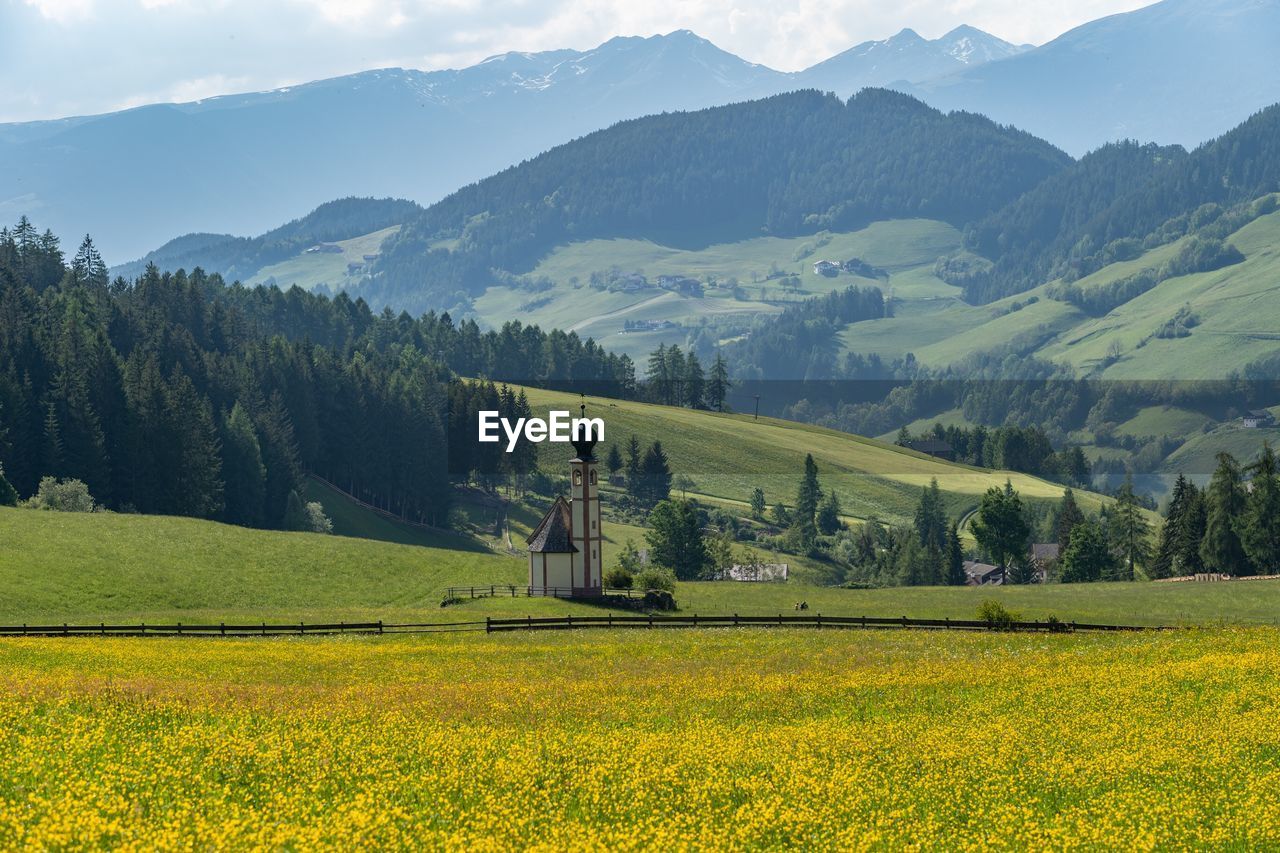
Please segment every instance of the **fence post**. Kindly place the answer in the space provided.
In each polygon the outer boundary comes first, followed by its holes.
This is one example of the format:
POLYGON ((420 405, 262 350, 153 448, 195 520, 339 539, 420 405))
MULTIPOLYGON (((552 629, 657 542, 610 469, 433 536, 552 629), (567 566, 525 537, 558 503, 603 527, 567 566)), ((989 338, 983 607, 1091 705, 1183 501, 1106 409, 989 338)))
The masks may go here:
POLYGON ((698 625, 698 616, 695 612, 695 614, 693 614, 693 626, 696 628, 698 625))
POLYGON ((226 626, 224 621, 220 625, 220 631, 222 636, 226 636, 226 626))
POLYGON ((261 626, 262 636, 266 636, 267 633, 266 628, 265 622, 263 622, 261 626))
POLYGON ((485 621, 486 627, 485 629, 487 634, 492 632, 491 623, 491 617, 487 616, 485 621))
POLYGON ((305 634, 305 628, 304 623, 300 620, 299 627, 299 634, 301 635, 305 634))
POLYGON ((861 626, 864 630, 867 627, 866 622, 867 617, 864 614, 861 618, 861 626))
POLYGON ((612 622, 612 613, 609 613, 607 617, 608 619, 608 626, 610 629, 613 627, 612 622))
POLYGON ((950 617, 948 616, 946 617, 945 618, 945 628, 946 630, 950 630, 950 617))
POLYGON ((100 623, 100 632, 104 637, 105 635, 105 623, 100 623))
POLYGON ((820 630, 822 626, 821 619, 821 615, 820 613, 816 615, 816 630, 820 630))
POLYGON ((568 628, 572 629, 572 616, 571 614, 566 617, 566 619, 568 628))
POLYGON ((733 615, 733 626, 736 627, 738 626, 738 614, 735 612, 733 615))
POLYGON ((654 626, 654 618, 652 612, 648 614, 648 626, 651 630, 654 626))
POLYGON ((384 633, 384 628, 383 621, 380 619, 378 622, 378 632, 380 635, 384 633))
POLYGON ((63 628, 63 632, 64 636, 70 635, 69 634, 68 625, 64 621, 63 628))
POLYGON ((909 627, 908 622, 909 622, 908 617, 902 616, 902 626, 905 630, 905 628, 909 627))

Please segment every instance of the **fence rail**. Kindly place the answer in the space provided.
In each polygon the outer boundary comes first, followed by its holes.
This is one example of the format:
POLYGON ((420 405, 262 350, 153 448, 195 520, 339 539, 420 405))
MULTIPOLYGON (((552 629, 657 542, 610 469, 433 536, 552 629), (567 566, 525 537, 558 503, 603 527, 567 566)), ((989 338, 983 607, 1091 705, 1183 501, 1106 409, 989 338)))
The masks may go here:
MULTIPOLYGON (((580 597, 580 591, 570 587, 540 587, 498 584, 498 585, 463 587, 447 587, 446 598, 451 599, 500 597, 531 598, 545 597, 566 599, 580 597)), ((601 595, 620 596, 631 598, 644 598, 645 592, 640 590, 619 588, 603 588, 601 595)))
POLYGON ((984 631, 995 630, 1050 633, 1095 632, 1131 632, 1167 629, 1163 627, 1153 627, 1054 621, 1018 621, 997 625, 981 620, 935 619, 914 619, 906 617, 845 617, 816 615, 692 615, 688 616, 646 615, 607 615, 593 616, 487 618, 485 624, 488 633, 525 630, 565 630, 583 628, 626 628, 767 627, 781 627, 849 629, 918 629, 984 631))
POLYGON ((299 622, 294 624, 229 624, 225 623, 184 625, 180 623, 153 625, 142 623, 130 625, 112 625, 101 623, 94 625, 38 625, 0 626, 0 636, 209 636, 242 636, 317 635, 350 634, 380 634, 397 627, 378 622, 348 622, 309 624, 299 622))
POLYGON ((753 627, 781 627, 822 629, 908 629, 976 631, 999 630, 1048 633, 1099 632, 1132 632, 1170 628, 1054 621, 1018 621, 999 626, 980 620, 937 619, 914 619, 906 617, 850 617, 814 615, 708 615, 606 614, 554 617, 487 618, 483 621, 400 623, 377 622, 218 624, 194 624, 70 625, 40 625, 0 626, 0 637, 243 637, 343 635, 484 631, 488 633, 528 630, 706 628, 753 627))

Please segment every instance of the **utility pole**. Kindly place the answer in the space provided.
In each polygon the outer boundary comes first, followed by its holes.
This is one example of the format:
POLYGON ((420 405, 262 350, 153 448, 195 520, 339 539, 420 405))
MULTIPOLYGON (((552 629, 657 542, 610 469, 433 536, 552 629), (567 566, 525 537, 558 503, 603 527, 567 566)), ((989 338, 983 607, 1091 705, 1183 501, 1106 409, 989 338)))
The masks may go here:
POLYGON ((755 404, 754 411, 753 420, 758 420, 758 415, 760 396, 759 394, 755 394, 754 397, 755 404))

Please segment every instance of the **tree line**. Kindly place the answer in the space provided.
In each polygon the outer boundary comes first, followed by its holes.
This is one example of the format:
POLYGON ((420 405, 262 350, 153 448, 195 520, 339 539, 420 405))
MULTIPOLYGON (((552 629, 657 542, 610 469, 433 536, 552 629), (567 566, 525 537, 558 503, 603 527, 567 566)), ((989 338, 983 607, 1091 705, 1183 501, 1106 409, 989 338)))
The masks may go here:
POLYGON ((634 395, 632 363, 576 336, 512 323, 485 333, 472 321, 455 325, 447 315, 374 313, 364 301, 341 294, 331 299, 300 290, 230 285, 201 271, 162 273, 152 264, 136 280, 108 279, 107 268, 88 236, 69 262, 53 234, 39 232, 24 217, 15 228, 0 230, 0 465, 20 495, 33 495, 43 477, 81 479, 99 503, 108 509, 195 516, 257 526, 282 527, 305 473, 317 474, 369 503, 414 521, 445 524, 451 500, 450 471, 462 478, 489 467, 449 459, 450 406, 461 396, 449 384, 456 374, 634 395))

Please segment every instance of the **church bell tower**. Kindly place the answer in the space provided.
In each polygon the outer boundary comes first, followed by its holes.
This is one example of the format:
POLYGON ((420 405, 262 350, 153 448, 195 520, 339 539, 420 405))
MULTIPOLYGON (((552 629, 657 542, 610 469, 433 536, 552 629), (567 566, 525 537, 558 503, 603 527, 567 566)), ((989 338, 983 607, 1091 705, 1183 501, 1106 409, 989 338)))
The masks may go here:
POLYGON ((576 456, 570 461, 571 483, 572 541, 577 550, 573 555, 573 570, 574 586, 581 589, 581 594, 599 594, 603 586, 603 557, 597 460, 593 452, 598 439, 586 422, 585 403, 581 405, 582 419, 581 435, 575 431, 571 440, 576 456))

